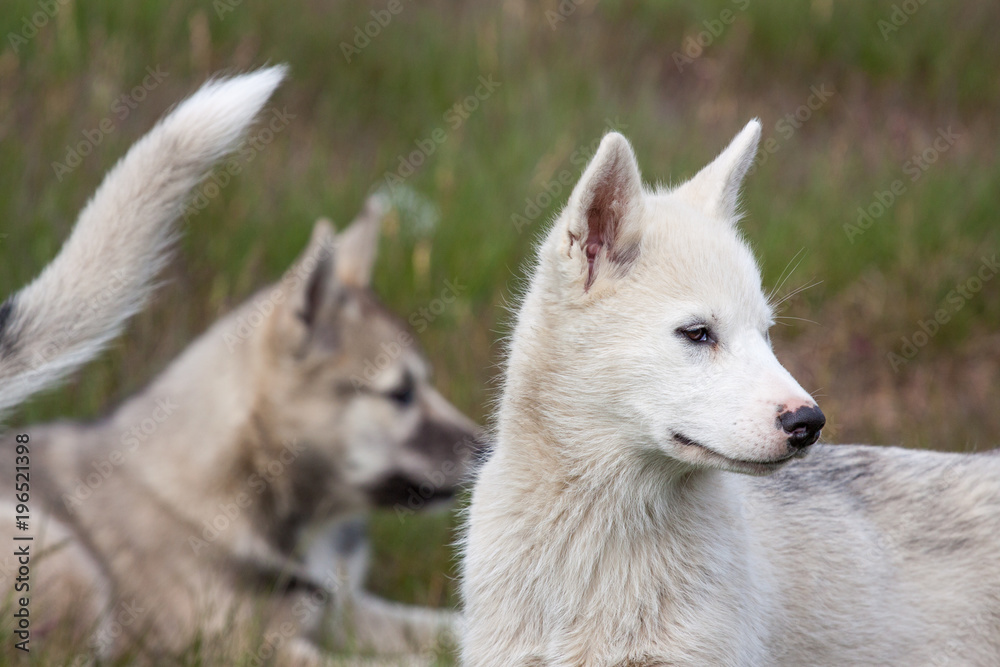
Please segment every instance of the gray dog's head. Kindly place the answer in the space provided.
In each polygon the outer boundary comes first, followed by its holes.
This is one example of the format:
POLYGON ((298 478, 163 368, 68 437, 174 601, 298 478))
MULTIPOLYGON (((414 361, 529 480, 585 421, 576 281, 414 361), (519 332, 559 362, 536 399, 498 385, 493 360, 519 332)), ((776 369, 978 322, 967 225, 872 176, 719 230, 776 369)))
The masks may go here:
POLYGON ((333 515, 379 506, 418 510, 434 500, 451 497, 466 475, 478 446, 480 428, 446 400, 430 383, 430 368, 409 327, 381 304, 369 286, 385 204, 373 196, 357 219, 338 236, 327 221, 317 221, 309 246, 277 287, 262 292, 259 298, 281 293, 262 338, 263 354, 252 356, 265 365, 259 410, 268 443, 296 443, 296 494, 310 494, 324 506, 319 513, 333 515))

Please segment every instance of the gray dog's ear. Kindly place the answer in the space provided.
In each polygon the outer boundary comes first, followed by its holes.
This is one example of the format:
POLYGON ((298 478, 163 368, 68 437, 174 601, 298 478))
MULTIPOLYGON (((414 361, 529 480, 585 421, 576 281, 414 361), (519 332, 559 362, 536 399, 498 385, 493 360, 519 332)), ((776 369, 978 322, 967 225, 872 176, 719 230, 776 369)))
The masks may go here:
POLYGON ((336 236, 332 225, 327 219, 320 219, 315 223, 311 238, 306 248, 282 279, 280 289, 284 301, 281 305, 283 336, 296 349, 301 341, 311 339, 324 314, 334 307, 342 290, 336 274, 336 236))
POLYGON ((677 188, 676 193, 693 205, 714 217, 733 220, 737 217, 740 186, 755 158, 761 133, 761 126, 759 120, 755 119, 749 122, 722 153, 687 182, 677 188))
POLYGON ((309 243, 282 278, 278 288, 267 296, 277 304, 277 331, 272 339, 280 351, 299 354, 307 342, 314 341, 336 343, 336 332, 334 327, 322 325, 332 321, 329 315, 342 299, 343 288, 336 277, 336 235, 329 220, 322 219, 316 221, 309 243))
MULTIPOLYGON (((345 297, 347 287, 367 287, 370 283, 372 270, 378 247, 380 224, 389 208, 388 202, 382 195, 374 195, 367 200, 361 212, 352 224, 338 236, 329 220, 321 219, 316 222, 308 245, 282 280, 282 289, 287 299, 283 325, 288 341, 310 340, 335 345, 337 333, 335 324, 339 311, 352 301, 345 297)), ((296 350, 298 343, 293 343, 296 350)))
POLYGON ((360 214, 337 238, 337 250, 336 275, 342 283, 358 287, 367 287, 370 283, 379 241, 381 222, 390 209, 389 202, 382 194, 374 194, 367 199, 360 214))
POLYGON ((603 276, 621 275, 636 258, 641 234, 641 216, 643 193, 638 165, 629 142, 620 133, 612 132, 604 137, 595 155, 571 194, 566 210, 569 254, 578 264, 579 276, 586 291, 603 276))
POLYGON ((311 240, 303 257, 303 273, 308 275, 304 280, 304 288, 300 293, 298 314, 308 327, 313 327, 319 318, 319 314, 332 300, 332 296, 336 289, 336 279, 334 250, 335 244, 333 229, 331 223, 325 219, 320 219, 315 224, 311 240))

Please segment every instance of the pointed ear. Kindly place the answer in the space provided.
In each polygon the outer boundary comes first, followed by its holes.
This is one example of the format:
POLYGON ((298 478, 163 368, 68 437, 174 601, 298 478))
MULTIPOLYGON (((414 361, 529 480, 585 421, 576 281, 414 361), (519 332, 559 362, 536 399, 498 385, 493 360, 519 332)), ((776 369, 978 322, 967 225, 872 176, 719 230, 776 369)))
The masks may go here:
POLYGON ((388 200, 382 194, 374 194, 367 199, 360 214, 337 238, 337 260, 336 275, 343 283, 359 287, 366 287, 370 284, 373 266, 377 254, 381 222, 390 209, 388 200))
POLYGON ((638 252, 643 192, 638 165, 629 142, 620 134, 612 132, 604 137, 594 157, 571 194, 565 213, 568 217, 567 229, 570 258, 574 260, 586 292, 600 277, 621 274, 633 262, 638 252))
POLYGON ((727 219, 733 219, 737 217, 739 190, 744 177, 754 161, 761 132, 760 120, 754 119, 749 122, 722 153, 687 182, 677 188, 676 193, 711 216, 727 219))
POLYGON ((334 229, 329 220, 321 219, 315 223, 309 244, 284 279, 293 289, 295 293, 290 301, 297 319, 311 329, 316 324, 323 309, 333 301, 333 296, 338 290, 334 251, 336 240, 334 229))

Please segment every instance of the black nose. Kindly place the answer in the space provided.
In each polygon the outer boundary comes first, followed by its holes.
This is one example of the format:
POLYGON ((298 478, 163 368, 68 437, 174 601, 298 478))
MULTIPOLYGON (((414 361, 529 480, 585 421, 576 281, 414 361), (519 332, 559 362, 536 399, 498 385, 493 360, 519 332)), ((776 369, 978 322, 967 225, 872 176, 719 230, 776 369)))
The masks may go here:
POLYGON ((779 416, 780 423, 784 431, 789 434, 788 442, 790 446, 799 449, 807 447, 815 443, 826 421, 824 414, 817 406, 803 406, 794 411, 786 411, 779 416))

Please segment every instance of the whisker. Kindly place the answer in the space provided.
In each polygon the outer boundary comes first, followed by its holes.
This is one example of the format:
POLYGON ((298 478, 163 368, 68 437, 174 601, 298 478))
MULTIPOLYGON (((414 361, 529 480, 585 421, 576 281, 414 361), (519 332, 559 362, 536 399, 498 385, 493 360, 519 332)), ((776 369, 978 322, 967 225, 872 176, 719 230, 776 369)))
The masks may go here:
POLYGON ((774 298, 801 263, 804 258, 805 246, 802 246, 789 261, 779 277, 777 286, 771 290, 769 297, 774 298), (793 268, 792 262, 796 262, 793 268), (790 271, 788 267, 792 267, 790 271))
POLYGON ((822 283, 824 281, 820 280, 807 285, 802 286, 788 293, 772 306, 776 308, 793 297, 805 291, 822 283))
POLYGON ((818 322, 810 319, 792 316, 775 316, 774 320, 780 320, 784 319, 789 320, 795 320, 809 323, 819 325, 818 322))

